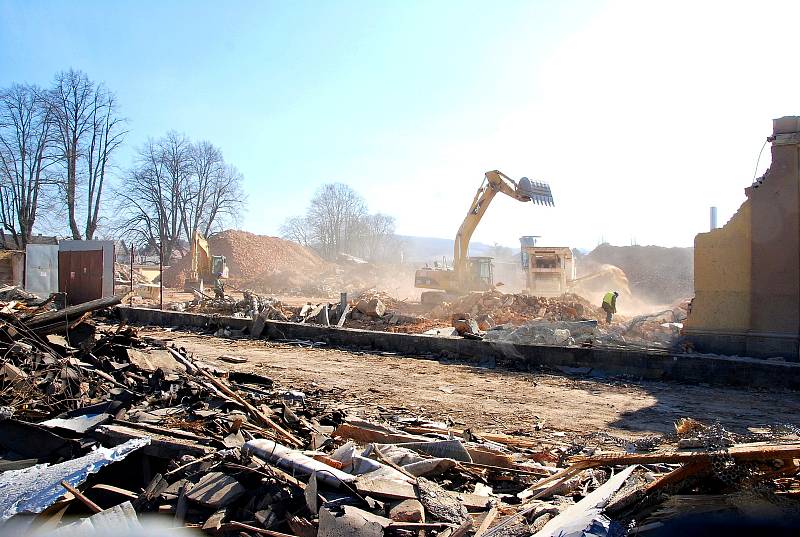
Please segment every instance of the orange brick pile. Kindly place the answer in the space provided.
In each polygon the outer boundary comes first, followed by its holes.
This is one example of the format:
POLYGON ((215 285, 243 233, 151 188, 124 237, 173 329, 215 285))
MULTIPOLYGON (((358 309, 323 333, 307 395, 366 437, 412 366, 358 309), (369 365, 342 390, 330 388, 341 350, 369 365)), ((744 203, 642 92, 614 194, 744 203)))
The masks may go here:
MULTIPOLYGON (((260 235, 238 230, 227 230, 209 238, 208 240, 212 254, 225 256, 229 269, 229 275, 232 281, 257 279, 274 273, 312 275, 327 268, 327 263, 312 251, 296 243, 275 237, 260 235)), ((164 283, 169 287, 181 287, 190 267, 190 261, 188 256, 177 261, 164 273, 164 283)))
POLYGON ((427 316, 432 319, 449 319, 455 313, 467 313, 474 317, 486 314, 490 315, 496 324, 509 323, 519 325, 537 319, 549 321, 571 321, 585 319, 605 319, 605 314, 602 309, 590 303, 579 295, 569 294, 553 298, 530 296, 522 294, 504 294, 496 290, 482 293, 471 293, 451 303, 444 303, 435 307, 427 316))
POLYGON ((403 302, 390 295, 384 291, 380 291, 374 288, 371 288, 360 293, 353 303, 354 304, 361 300, 365 300, 369 301, 375 298, 379 299, 386 307, 387 311, 397 311, 403 302))

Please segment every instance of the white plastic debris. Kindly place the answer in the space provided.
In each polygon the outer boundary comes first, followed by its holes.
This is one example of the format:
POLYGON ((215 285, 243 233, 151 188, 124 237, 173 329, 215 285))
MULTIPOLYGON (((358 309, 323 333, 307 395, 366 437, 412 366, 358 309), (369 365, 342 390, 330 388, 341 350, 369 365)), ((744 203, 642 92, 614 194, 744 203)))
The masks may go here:
POLYGON ((355 481, 355 476, 341 471, 326 464, 309 457, 298 451, 287 447, 270 440, 262 439, 247 441, 242 448, 242 452, 247 455, 254 455, 294 475, 310 477, 312 473, 317 472, 317 480, 337 487, 342 483, 355 481))

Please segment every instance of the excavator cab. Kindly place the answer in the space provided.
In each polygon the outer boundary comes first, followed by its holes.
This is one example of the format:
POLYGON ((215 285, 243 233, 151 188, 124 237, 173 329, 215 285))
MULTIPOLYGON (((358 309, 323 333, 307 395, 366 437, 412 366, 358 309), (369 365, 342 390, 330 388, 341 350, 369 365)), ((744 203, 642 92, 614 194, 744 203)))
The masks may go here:
POLYGON ((225 256, 217 255, 211 256, 211 274, 216 278, 224 279, 228 278, 229 273, 227 264, 225 256))
POLYGON ((470 257, 468 260, 468 268, 471 281, 471 288, 477 290, 490 290, 494 283, 493 278, 493 257, 470 257))

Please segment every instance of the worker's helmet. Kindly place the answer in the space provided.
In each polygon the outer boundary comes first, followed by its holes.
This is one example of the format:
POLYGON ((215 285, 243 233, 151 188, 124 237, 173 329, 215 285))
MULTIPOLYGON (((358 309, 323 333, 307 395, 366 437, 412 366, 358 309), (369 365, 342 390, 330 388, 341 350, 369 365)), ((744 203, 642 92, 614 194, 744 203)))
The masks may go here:
POLYGON ((619 296, 619 292, 615 291, 613 292, 615 293, 613 293, 615 297, 618 297, 619 296))

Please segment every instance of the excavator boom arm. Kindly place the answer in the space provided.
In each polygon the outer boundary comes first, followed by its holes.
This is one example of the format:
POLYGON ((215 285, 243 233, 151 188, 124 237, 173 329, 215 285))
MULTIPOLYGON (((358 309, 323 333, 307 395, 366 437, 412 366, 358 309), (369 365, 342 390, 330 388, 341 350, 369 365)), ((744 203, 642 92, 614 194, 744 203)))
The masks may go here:
POLYGON ((497 193, 500 192, 521 202, 532 201, 537 204, 554 205, 551 189, 546 183, 532 182, 526 178, 521 179, 519 184, 498 170, 494 170, 485 173, 484 180, 477 192, 468 212, 457 233, 454 245, 454 267, 457 277, 466 273, 467 268, 468 246, 474 231, 497 193))

